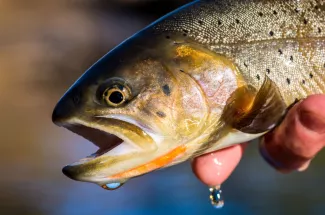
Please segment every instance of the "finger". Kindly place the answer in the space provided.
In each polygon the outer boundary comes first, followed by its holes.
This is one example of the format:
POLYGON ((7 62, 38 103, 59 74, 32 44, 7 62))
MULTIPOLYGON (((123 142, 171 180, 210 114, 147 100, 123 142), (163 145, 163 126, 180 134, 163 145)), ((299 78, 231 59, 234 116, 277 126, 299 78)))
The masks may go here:
POLYGON ((195 175, 204 183, 209 186, 214 186, 221 185, 229 176, 238 164, 243 154, 245 145, 238 145, 231 147, 215 152, 200 156, 194 159, 192 163, 192 168, 195 175))
POLYGON ((261 143, 260 148, 261 153, 266 160, 277 169, 283 172, 289 172, 295 170, 305 170, 308 166, 310 162, 314 157, 325 145, 325 95, 313 95, 297 104, 290 110, 282 124, 272 132, 266 135, 261 143))

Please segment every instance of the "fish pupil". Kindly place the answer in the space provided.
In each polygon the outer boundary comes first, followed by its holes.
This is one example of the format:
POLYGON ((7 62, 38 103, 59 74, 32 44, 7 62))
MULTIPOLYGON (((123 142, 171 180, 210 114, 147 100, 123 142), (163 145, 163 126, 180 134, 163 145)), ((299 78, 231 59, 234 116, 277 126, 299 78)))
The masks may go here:
POLYGON ((113 91, 109 97, 110 102, 115 103, 113 104, 118 104, 122 102, 124 99, 123 94, 121 92, 117 91, 114 92, 113 91))

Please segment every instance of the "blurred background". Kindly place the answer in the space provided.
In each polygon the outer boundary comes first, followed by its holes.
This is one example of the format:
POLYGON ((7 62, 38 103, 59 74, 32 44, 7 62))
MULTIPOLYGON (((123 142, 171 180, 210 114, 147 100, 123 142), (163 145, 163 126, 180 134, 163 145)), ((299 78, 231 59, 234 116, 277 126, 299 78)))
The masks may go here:
POLYGON ((150 174, 132 180, 120 189, 112 192, 106 191, 95 185, 73 181, 65 177, 60 171, 63 166, 86 156, 96 149, 92 144, 69 132, 52 124, 51 115, 53 108, 58 100, 71 84, 90 66, 99 58, 122 41, 164 14, 190 1, 182 0, 175 1, 123 0, 0 0, 0 152, 0 214, 48 215, 129 214, 141 215, 158 214, 241 214, 325 214, 325 189, 324 152, 317 156, 307 172, 284 175, 278 173, 266 164, 259 155, 256 143, 250 144, 243 160, 234 173, 223 186, 223 192, 226 204, 222 210, 215 210, 210 206, 207 187, 201 184, 192 174, 189 162, 150 174))

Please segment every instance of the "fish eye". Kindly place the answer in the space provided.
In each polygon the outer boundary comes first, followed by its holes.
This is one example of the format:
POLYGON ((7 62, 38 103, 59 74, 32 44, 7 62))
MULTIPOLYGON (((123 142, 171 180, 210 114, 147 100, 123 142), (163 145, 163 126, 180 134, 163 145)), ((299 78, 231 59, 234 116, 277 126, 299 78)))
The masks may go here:
POLYGON ((115 85, 111 87, 106 89, 103 94, 103 100, 108 106, 117 107, 123 104, 129 99, 130 93, 127 87, 120 85, 115 85))
POLYGON ((131 94, 130 88, 126 85, 124 81, 120 80, 113 79, 106 82, 102 84, 99 88, 97 92, 98 99, 104 104, 111 107, 118 107, 122 105, 129 100, 130 100, 131 94))

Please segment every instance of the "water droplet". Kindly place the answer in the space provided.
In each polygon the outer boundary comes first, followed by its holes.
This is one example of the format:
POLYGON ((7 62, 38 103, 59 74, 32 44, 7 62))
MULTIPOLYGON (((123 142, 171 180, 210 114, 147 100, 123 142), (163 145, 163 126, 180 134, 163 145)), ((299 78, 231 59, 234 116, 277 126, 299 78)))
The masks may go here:
POLYGON ((221 191, 220 186, 216 186, 218 187, 213 187, 209 188, 210 192, 210 198, 212 206, 216 208, 217 209, 221 209, 224 205, 224 201, 222 197, 222 189, 221 191))
POLYGON ((108 190, 115 190, 121 187, 122 185, 123 187, 123 183, 117 182, 113 182, 115 183, 110 183, 103 185, 101 185, 102 188, 108 190))

